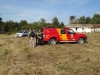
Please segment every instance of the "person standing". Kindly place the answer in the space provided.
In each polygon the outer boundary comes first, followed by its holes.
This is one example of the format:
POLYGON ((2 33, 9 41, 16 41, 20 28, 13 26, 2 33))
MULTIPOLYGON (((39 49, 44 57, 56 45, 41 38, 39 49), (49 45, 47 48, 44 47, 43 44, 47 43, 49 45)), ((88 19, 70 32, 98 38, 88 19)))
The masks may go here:
POLYGON ((30 35, 29 33, 30 41, 30 47, 33 48, 35 47, 35 34, 32 29, 31 31, 30 29, 30 35))
POLYGON ((39 29, 37 33, 38 43, 40 46, 42 43, 42 35, 43 37, 41 30, 39 29))
POLYGON ((36 35, 36 47, 38 44, 38 31, 37 29, 35 33, 36 35))

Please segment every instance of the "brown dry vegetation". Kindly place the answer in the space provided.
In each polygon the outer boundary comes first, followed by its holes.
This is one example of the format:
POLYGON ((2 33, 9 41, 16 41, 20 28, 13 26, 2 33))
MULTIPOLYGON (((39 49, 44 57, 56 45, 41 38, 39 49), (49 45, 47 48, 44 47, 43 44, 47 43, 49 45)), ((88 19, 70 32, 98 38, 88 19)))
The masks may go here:
POLYGON ((0 34, 0 75, 100 75, 100 33, 89 33, 91 34, 87 34, 88 38, 88 43, 82 44, 83 45, 77 44, 67 44, 69 43, 54 45, 48 45, 38 46, 35 48, 30 48, 29 45, 29 39, 28 37, 18 38, 14 37, 14 35, 8 35, 0 34))

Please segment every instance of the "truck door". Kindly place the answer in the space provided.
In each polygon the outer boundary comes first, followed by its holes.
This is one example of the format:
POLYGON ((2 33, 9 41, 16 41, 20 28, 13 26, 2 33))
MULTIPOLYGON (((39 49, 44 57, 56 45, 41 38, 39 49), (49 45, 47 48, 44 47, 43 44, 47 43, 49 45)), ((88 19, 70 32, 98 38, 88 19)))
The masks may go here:
POLYGON ((68 41, 75 41, 75 32, 73 31, 74 30, 68 29, 67 33, 68 39, 68 41))
POLYGON ((68 39, 66 35, 66 30, 62 29, 60 31, 60 41, 67 41, 68 39))

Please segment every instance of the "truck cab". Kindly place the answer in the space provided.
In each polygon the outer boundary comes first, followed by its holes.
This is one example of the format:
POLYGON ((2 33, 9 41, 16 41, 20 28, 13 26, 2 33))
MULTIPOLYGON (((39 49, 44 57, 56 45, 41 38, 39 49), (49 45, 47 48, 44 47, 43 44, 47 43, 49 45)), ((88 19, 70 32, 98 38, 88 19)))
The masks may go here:
POLYGON ((86 42, 87 38, 86 34, 79 33, 75 33, 72 29, 68 28, 44 28, 43 33, 43 40, 44 42, 48 42, 49 44, 53 45, 60 42, 76 42, 80 44, 84 44, 86 42))

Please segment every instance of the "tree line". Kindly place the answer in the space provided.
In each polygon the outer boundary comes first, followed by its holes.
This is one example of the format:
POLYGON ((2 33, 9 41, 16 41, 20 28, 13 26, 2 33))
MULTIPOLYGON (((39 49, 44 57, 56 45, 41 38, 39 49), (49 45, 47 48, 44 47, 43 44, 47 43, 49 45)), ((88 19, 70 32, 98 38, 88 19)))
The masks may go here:
MULTIPOLYGON (((11 20, 7 21, 8 22, 3 22, 1 17, 0 19, 0 28, 3 28, 5 32, 16 32, 20 30, 25 30, 23 29, 27 30, 31 28, 32 29, 39 29, 47 27, 56 27, 61 28, 65 27, 64 23, 63 22, 59 22, 58 18, 56 17, 55 16, 52 20, 52 23, 47 23, 45 19, 43 18, 40 19, 40 21, 32 23, 28 23, 26 20, 22 20, 19 22, 15 22, 11 20)), ((92 18, 90 17, 85 17, 84 15, 79 18, 77 18, 77 17, 72 15, 72 16, 69 17, 69 23, 72 24, 100 24, 100 14, 94 14, 92 18)))
POLYGON ((100 24, 100 14, 94 14, 92 18, 90 17, 85 17, 84 15, 79 18, 77 18, 77 17, 72 15, 71 17, 70 15, 70 22, 68 23, 75 24, 100 24))
POLYGON ((41 29, 45 27, 56 27, 63 28, 64 27, 64 23, 63 22, 59 22, 58 18, 56 17, 55 16, 52 20, 52 23, 46 23, 46 20, 43 18, 41 18, 41 20, 37 22, 32 23, 28 23, 26 20, 22 20, 19 22, 15 22, 11 20, 10 20, 6 22, 2 22, 2 18, 0 18, 0 28, 3 28, 5 32, 16 32, 20 30, 27 30, 31 28, 32 29, 41 29))

